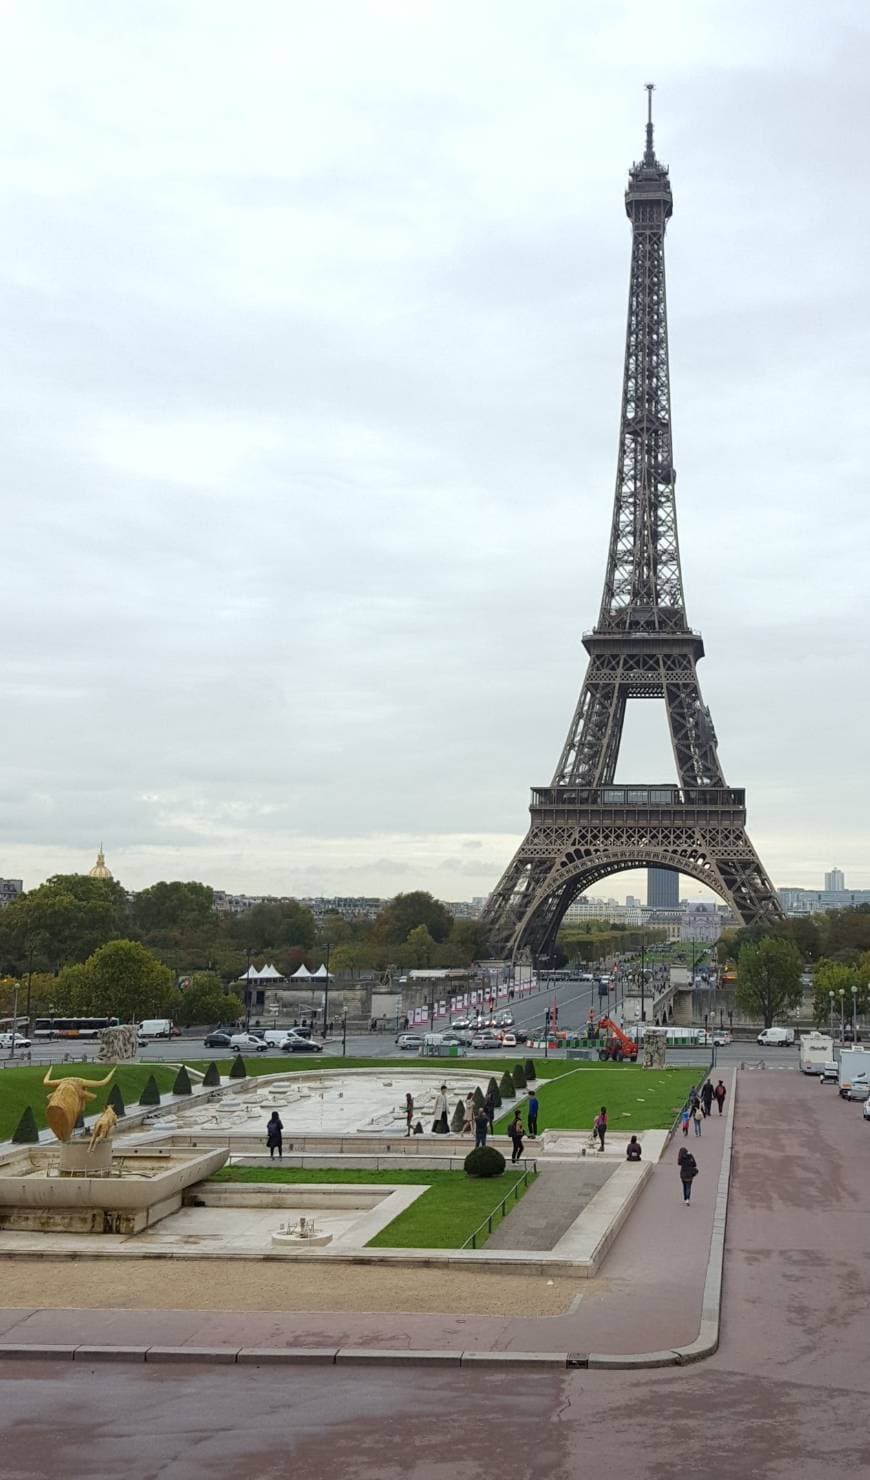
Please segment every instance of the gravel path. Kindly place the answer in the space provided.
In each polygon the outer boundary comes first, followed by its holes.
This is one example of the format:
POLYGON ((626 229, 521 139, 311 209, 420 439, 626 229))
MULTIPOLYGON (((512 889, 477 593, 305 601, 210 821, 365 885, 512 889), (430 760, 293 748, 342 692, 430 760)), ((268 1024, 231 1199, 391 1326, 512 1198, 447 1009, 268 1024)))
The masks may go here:
POLYGON ((389 1312, 537 1316, 560 1315, 569 1305, 583 1281, 468 1271, 374 1269, 343 1265, 328 1267, 216 1260, 179 1262, 143 1260, 55 1261, 12 1261, 0 1263, 0 1308, 87 1309, 92 1308, 278 1312, 389 1312))

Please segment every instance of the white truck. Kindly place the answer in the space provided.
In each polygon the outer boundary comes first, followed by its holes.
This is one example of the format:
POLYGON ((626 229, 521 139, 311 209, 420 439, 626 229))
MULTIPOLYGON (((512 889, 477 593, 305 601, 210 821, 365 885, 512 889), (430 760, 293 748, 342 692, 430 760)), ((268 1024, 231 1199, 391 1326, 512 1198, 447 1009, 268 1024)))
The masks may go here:
POLYGON ((838 1089, 840 1096, 847 1099, 866 1100, 870 1097, 870 1052, 862 1047, 844 1048, 840 1049, 838 1083, 838 1089))
POLYGON ((763 1030, 757 1037, 757 1043, 763 1047, 784 1047, 793 1045, 795 1040, 795 1032, 793 1028, 777 1027, 770 1027, 763 1030))
POLYGON ((831 1036, 816 1031, 812 1031, 801 1035, 800 1044, 800 1068, 802 1072, 809 1074, 821 1074, 826 1064, 832 1061, 834 1057, 833 1042, 831 1036))

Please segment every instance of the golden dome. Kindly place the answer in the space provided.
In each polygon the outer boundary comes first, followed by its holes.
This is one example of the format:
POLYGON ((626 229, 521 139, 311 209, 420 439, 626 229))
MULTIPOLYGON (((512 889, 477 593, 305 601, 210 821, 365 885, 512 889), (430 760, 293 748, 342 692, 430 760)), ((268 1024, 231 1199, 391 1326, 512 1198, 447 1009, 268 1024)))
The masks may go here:
POLYGON ((106 865, 102 843, 98 852, 96 863, 88 872, 89 877, 105 880, 112 880, 113 876, 106 865))

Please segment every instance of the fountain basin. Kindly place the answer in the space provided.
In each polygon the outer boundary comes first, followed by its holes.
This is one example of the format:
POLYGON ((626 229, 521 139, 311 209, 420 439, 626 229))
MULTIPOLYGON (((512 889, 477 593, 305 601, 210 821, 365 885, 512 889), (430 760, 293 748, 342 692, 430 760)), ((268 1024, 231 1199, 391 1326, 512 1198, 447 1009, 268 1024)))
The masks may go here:
POLYGON ((185 1188, 214 1174, 228 1158, 226 1149, 194 1150, 131 1147, 123 1150, 114 1145, 110 1171, 94 1176, 60 1174, 62 1147, 45 1146, 12 1153, 0 1162, 0 1229, 108 1234, 130 1234, 139 1232, 180 1209, 185 1188))

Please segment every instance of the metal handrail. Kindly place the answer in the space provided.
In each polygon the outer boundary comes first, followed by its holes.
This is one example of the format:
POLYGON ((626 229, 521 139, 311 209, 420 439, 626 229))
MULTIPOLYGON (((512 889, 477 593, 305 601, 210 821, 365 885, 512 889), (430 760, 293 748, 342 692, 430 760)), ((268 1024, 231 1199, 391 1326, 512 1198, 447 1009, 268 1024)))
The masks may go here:
POLYGON ((525 1170, 522 1177, 518 1179, 510 1190, 485 1219, 459 1247, 460 1251, 468 1248, 477 1249, 477 1239, 485 1226, 487 1230, 487 1238, 491 1235, 493 1228, 493 1220, 500 1211, 503 1219, 505 1215, 504 1207, 512 1199, 517 1202, 520 1188, 526 1188, 531 1180, 537 1176, 537 1162, 533 1159, 531 1167, 525 1170))

